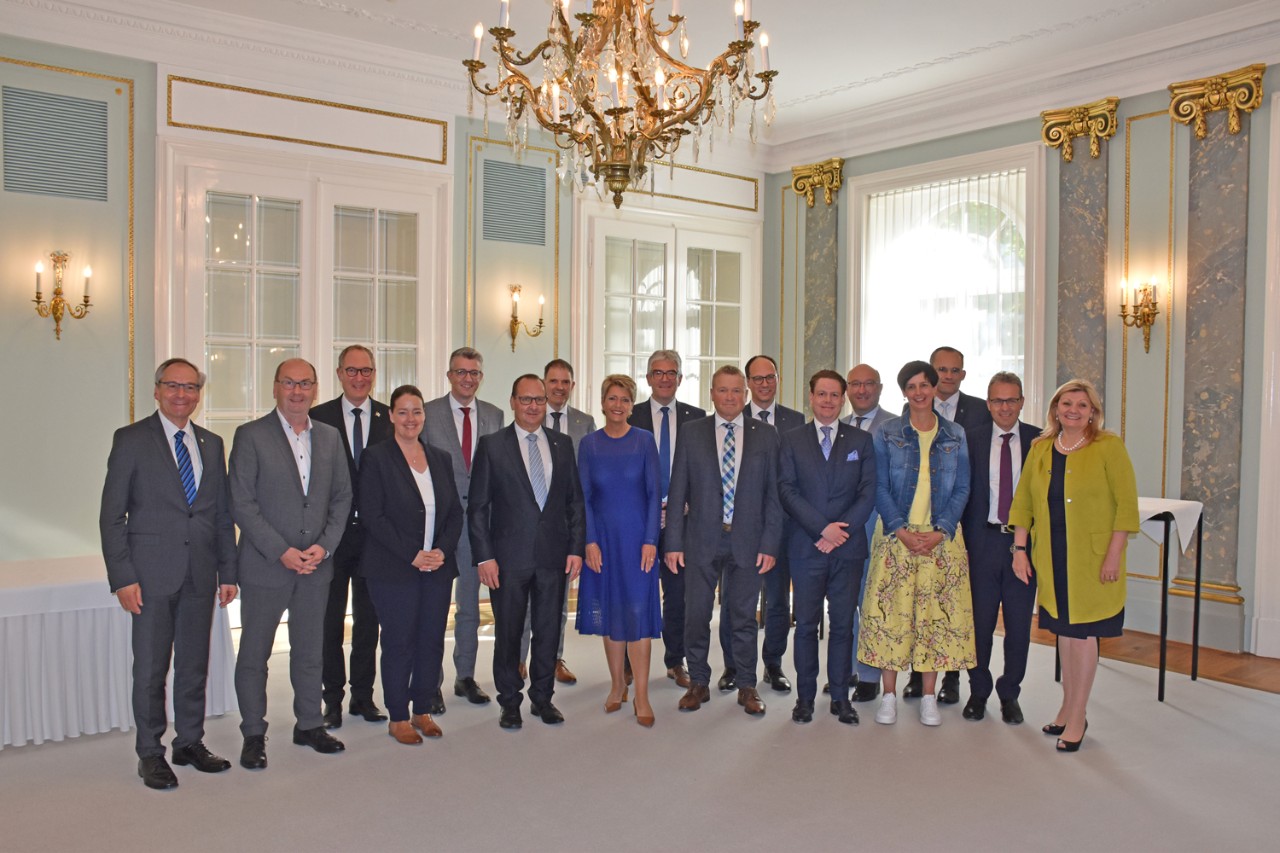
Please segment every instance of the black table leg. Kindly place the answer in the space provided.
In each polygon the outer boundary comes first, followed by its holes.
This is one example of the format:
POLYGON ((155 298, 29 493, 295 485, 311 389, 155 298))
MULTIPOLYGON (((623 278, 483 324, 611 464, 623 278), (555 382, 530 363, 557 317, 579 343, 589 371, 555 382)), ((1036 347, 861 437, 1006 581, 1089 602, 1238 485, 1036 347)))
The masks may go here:
POLYGON ((1158 684, 1158 701, 1163 702, 1165 697, 1165 687, 1167 655, 1168 607, 1169 573, 1168 566, 1169 562, 1170 532, 1172 517, 1170 513, 1162 513, 1158 518, 1162 519, 1164 524, 1161 582, 1162 586, 1161 605, 1159 667, 1158 684))
POLYGON ((1202 546, 1203 510, 1197 523, 1196 534, 1196 545, 1197 549, 1196 560, 1194 602, 1191 678, 1194 682, 1198 677, 1198 665, 1202 582, 1202 546))

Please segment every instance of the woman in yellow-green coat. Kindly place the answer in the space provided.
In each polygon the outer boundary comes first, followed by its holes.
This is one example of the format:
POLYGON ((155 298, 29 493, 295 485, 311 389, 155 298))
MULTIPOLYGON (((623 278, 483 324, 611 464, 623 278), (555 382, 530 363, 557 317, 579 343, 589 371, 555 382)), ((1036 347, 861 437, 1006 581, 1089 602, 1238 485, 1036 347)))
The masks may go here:
POLYGON ((1058 736, 1056 748, 1064 753, 1078 750, 1087 727, 1086 708, 1097 667, 1096 637, 1121 636, 1126 592, 1125 549, 1129 533, 1139 531, 1136 483, 1132 464, 1120 437, 1104 430, 1102 405, 1095 387, 1087 380, 1071 380, 1059 387, 1049 404, 1045 429, 1029 450, 1010 511, 1009 522, 1015 528, 1013 570, 1023 582, 1029 582, 1034 565, 1038 584, 1039 626, 1056 633, 1062 665, 1063 702, 1053 722, 1043 727, 1045 734, 1058 736))

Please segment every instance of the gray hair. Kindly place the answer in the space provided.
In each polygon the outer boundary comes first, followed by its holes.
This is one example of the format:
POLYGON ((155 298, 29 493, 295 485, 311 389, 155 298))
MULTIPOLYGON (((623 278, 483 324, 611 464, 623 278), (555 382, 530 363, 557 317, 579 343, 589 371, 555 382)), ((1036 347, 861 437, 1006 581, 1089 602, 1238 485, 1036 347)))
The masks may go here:
POLYGON ((197 372, 198 378, 198 386, 203 388, 207 380, 206 375, 193 363, 185 358, 179 357, 175 357, 166 360, 160 364, 155 373, 155 385, 161 384, 163 374, 168 368, 174 365, 184 365, 189 367, 197 372))
POLYGON ((989 381, 988 386, 988 394, 990 394, 991 388, 998 383, 1016 385, 1018 389, 1020 398, 1023 394, 1023 386, 1020 377, 1014 373, 1007 371, 1001 371, 993 375, 989 381))
POLYGON ((450 354, 449 361, 450 368, 455 359, 460 358, 476 361, 483 370, 484 362, 483 355, 477 350, 473 348, 464 346, 456 349, 450 354))
POLYGON ((648 359, 647 368, 647 372, 652 372, 654 361, 671 361, 677 364, 677 371, 682 371, 682 359, 677 351, 669 349, 661 349, 653 352, 648 359))

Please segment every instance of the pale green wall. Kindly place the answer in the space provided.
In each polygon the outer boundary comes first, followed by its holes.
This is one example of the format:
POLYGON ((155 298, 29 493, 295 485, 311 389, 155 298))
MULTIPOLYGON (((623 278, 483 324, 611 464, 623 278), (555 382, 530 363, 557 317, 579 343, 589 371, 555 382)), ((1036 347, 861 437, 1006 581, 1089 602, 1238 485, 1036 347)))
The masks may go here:
MULTIPOLYGON (((6 398, 16 404, 0 426, 0 439, 9 450, 0 458, 0 561, 96 554, 100 549, 97 528, 98 504, 113 430, 129 421, 128 240, 128 85, 120 82, 0 61, 0 84, 107 101, 109 120, 109 200, 104 203, 0 192, 0 338, 3 342, 6 398), (77 301, 83 292, 80 272, 86 263, 93 265, 92 307, 86 320, 64 320, 62 341, 55 341, 52 319, 40 319, 33 310, 34 262, 56 248, 70 253, 66 295, 77 301)), ((155 67, 148 63, 0 36, 0 56, 133 81, 134 139, 135 331, 134 350, 137 355, 136 416, 152 412, 154 235, 155 67)), ((52 293, 53 273, 44 273, 45 299, 52 293)))

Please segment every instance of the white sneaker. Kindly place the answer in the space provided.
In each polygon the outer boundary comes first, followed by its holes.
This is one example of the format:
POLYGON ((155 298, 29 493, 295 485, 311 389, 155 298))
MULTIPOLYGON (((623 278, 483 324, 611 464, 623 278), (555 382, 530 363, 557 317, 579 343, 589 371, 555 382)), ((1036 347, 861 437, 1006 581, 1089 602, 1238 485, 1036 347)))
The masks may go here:
POLYGON ((897 714, 897 698, 895 694, 890 693, 884 695, 881 700, 880 706, 875 715, 875 722, 887 725, 891 725, 896 722, 897 714))
POLYGON ((927 695, 922 697, 919 709, 920 722, 927 726, 939 726, 941 723, 941 717, 938 709, 937 698, 933 695, 927 695))

